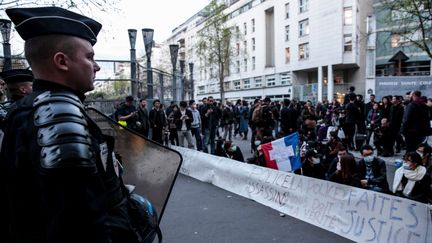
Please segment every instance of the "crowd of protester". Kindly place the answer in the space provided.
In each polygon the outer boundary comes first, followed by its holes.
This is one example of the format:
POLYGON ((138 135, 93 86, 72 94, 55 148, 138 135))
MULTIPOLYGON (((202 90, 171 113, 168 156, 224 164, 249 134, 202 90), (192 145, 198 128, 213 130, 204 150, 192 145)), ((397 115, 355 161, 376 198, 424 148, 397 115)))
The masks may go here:
POLYGON ((127 97, 125 102, 114 112, 113 117, 124 125, 161 144, 184 146, 208 153, 262 166, 267 164, 260 145, 297 132, 300 136, 302 167, 294 173, 316 178, 323 179, 370 190, 398 195, 422 202, 432 202, 432 186, 431 182, 432 172, 431 148, 428 144, 428 139, 432 134, 431 126, 432 114, 432 99, 422 96, 420 91, 407 92, 405 96, 386 96, 378 101, 373 93, 366 104, 361 95, 356 95, 352 86, 342 102, 338 102, 335 98, 332 102, 324 101, 314 105, 309 101, 284 100, 276 103, 269 98, 254 100, 250 105, 247 101, 238 100, 234 103, 229 102, 225 104, 217 103, 211 96, 200 101, 181 101, 178 105, 173 102, 166 108, 158 100, 154 100, 152 110, 148 108, 145 100, 140 100, 137 109, 132 105, 133 97, 127 97), (394 162, 397 168, 392 186, 387 183, 386 162, 380 157, 391 157, 395 155, 403 156, 403 162, 394 162), (251 155, 246 158, 240 148, 232 141, 235 135, 250 141, 251 155), (354 158, 353 151, 358 151, 361 156, 360 160, 354 158))

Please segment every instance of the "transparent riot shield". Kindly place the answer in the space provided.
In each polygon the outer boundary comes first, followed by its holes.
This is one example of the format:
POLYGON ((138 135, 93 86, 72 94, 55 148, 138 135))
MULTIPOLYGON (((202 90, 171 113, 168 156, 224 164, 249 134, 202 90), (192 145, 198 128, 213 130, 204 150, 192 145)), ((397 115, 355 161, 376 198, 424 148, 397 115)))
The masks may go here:
POLYGON ((124 169, 123 179, 124 183, 136 186, 134 192, 147 198, 152 202, 157 211, 160 221, 181 165, 182 161, 182 157, 178 152, 156 143, 142 136, 135 132, 120 125, 94 108, 86 108, 87 113, 98 125, 104 134, 115 137, 115 152, 121 155, 124 169))

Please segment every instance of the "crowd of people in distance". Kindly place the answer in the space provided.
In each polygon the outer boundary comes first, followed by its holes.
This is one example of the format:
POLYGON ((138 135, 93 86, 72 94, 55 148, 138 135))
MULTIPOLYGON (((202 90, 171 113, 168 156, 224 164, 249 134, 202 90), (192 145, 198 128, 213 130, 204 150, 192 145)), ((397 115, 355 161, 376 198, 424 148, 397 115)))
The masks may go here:
POLYGON ((432 178, 431 141, 432 99, 422 96, 420 91, 407 92, 405 96, 386 96, 377 102, 375 95, 370 95, 369 102, 365 103, 362 96, 355 94, 355 90, 352 86, 342 102, 336 100, 319 102, 315 106, 309 101, 284 100, 279 102, 272 102, 270 98, 256 99, 250 104, 244 100, 238 100, 234 103, 216 103, 213 97, 204 98, 198 103, 193 100, 188 102, 182 101, 177 104, 173 102, 166 108, 156 99, 150 112, 144 99, 140 100, 138 107, 133 107, 133 97, 127 97, 126 102, 118 107, 112 117, 124 125, 161 144, 182 146, 252 164, 266 167, 267 163, 260 145, 297 132, 300 138, 302 167, 294 173, 385 193, 390 193, 423 202, 432 202, 432 178), (403 157, 403 161, 392 161, 397 168, 392 186, 387 183, 387 163, 380 157, 392 157, 396 155, 403 157), (251 156, 246 159, 240 148, 232 141, 235 135, 250 141, 251 156), (359 151, 361 159, 354 159, 353 151, 359 151))

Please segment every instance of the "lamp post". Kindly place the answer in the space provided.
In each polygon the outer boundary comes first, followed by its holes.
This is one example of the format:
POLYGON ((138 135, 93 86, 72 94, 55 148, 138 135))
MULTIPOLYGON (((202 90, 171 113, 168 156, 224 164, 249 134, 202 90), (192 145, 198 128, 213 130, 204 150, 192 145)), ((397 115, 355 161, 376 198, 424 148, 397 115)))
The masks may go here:
POLYGON ((3 50, 5 61, 4 59, 3 71, 9 70, 12 69, 11 54, 11 49, 9 41, 10 41, 11 21, 6 19, 0 19, 0 30, 3 40, 3 50))
POLYGON ((145 28, 141 30, 143 31, 142 32, 144 43, 147 59, 147 91, 148 93, 147 98, 147 102, 149 105, 148 107, 150 108, 153 101, 153 80, 151 62, 151 54, 153 45, 153 41, 154 29, 145 28))
POLYGON ((138 94, 136 78, 136 68, 137 70, 136 61, 136 51, 135 47, 137 31, 136 29, 128 29, 128 33, 130 42, 130 47, 131 47, 130 51, 131 69, 131 95, 135 98, 137 98, 138 94))
POLYGON ((181 60, 179 61, 180 67, 180 97, 182 101, 185 100, 185 91, 186 93, 185 86, 185 75, 184 77, 185 69, 185 60, 181 60))
POLYGON ((173 79, 172 83, 173 91, 173 101, 177 102, 177 92, 176 73, 176 68, 178 53, 179 49, 179 45, 173 44, 172 44, 169 46, 170 50, 171 61, 173 66, 173 79))
POLYGON ((194 63, 190 62, 192 63, 189 63, 190 80, 190 88, 189 86, 190 92, 190 100, 194 99, 194 86, 193 73, 194 63))

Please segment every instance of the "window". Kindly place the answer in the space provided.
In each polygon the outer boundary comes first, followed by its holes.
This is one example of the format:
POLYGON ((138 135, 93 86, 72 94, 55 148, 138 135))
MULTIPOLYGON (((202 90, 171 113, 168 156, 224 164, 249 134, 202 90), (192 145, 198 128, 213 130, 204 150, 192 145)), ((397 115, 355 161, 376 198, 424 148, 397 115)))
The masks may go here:
POLYGON ((243 65, 244 63, 244 72, 247 72, 247 63, 248 65, 247 60, 245 57, 244 61, 243 65))
POLYGON ((353 23, 352 7, 345 7, 344 10, 344 24, 347 25, 352 25, 353 23))
POLYGON ((281 85, 291 85, 291 72, 287 72, 285 73, 281 73, 280 75, 281 81, 281 85))
POLYGON ((309 55, 309 49, 308 45, 310 44, 306 43, 303 43, 305 44, 300 44, 299 47, 299 59, 301 60, 308 59, 309 55))
POLYGON ((299 0, 299 11, 300 13, 304 13, 304 12, 308 11, 308 0, 299 0))
POLYGON ((256 47, 255 42, 255 38, 252 38, 252 51, 255 51, 255 45, 256 47))
POLYGON ((245 41, 243 42, 244 46, 244 53, 247 53, 247 41, 245 41))
POLYGON ((254 33, 255 31, 255 19, 252 19, 251 22, 251 32, 254 33))
POLYGON ((236 80, 235 82, 234 80, 234 89, 236 90, 240 90, 241 88, 241 81, 240 80, 236 80))
POLYGON ((205 86, 198 86, 198 94, 204 94, 205 92, 205 86))
POLYGON ((231 90, 231 81, 227 81, 225 82, 224 83, 224 90, 229 91, 227 90, 231 90))
POLYGON ((344 37, 344 51, 347 52, 352 51, 352 34, 345 34, 344 37))
POLYGON ((285 49, 285 62, 286 64, 290 62, 290 48, 288 47, 286 48, 285 49))
POLYGON ((249 89, 251 87, 250 84, 250 79, 247 79, 243 80, 243 88, 245 89, 249 89))
POLYGON ((289 32, 290 26, 288 25, 286 26, 285 27, 285 41, 289 41, 289 32))
POLYGON ((291 4, 287 3, 285 5, 285 18, 288 19, 289 17, 289 13, 290 5, 291 4))
POLYGON ((254 57, 252 57, 252 70, 255 70, 256 68, 256 58, 254 57))
POLYGON ((299 36, 301 37, 309 35, 309 23, 308 19, 306 19, 299 22, 299 36))
POLYGON ((237 56, 240 55, 240 43, 236 43, 237 55, 237 56))
POLYGON ((266 86, 269 87, 276 86, 276 80, 274 75, 270 76, 266 76, 266 86))
POLYGON ((391 46, 392 48, 396 48, 400 46, 399 42, 400 38, 400 35, 398 34, 392 34, 391 39, 391 46))
POLYGON ((262 81, 261 77, 257 77, 254 79, 255 85, 256 88, 262 87, 262 81))
POLYGON ((412 34, 410 33, 405 33, 407 34, 401 33, 393 33, 391 36, 391 46, 392 48, 396 48, 402 46, 408 46, 411 44, 411 40, 418 40, 419 37, 416 36, 417 33, 412 34))
POLYGON ((210 88, 209 92, 212 93, 216 92, 216 84, 210 84, 210 86, 209 90, 210 88))
POLYGON ((236 67, 237 73, 240 73, 240 62, 238 59, 236 62, 236 67))
POLYGON ((244 22, 244 35, 247 35, 247 24, 248 23, 244 22))

